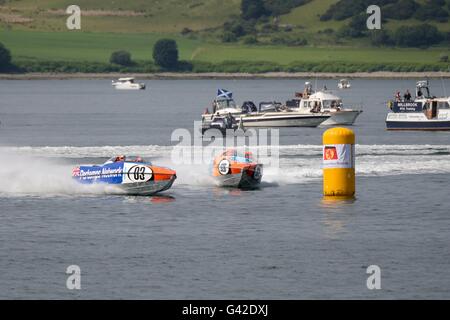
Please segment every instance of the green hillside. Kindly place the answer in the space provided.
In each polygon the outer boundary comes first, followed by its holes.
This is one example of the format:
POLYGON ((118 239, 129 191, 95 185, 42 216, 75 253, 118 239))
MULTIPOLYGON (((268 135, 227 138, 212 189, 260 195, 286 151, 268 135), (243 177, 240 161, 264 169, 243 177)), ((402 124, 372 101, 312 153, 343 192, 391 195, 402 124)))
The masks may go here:
POLYGON ((192 64, 194 71, 301 71, 362 70, 395 70, 401 63, 403 70, 447 70, 449 66, 444 57, 449 55, 450 24, 444 15, 450 13, 450 0, 238 0, 131 0, 127 1, 109 0, 76 0, 82 11, 81 30, 67 30, 65 8, 74 2, 70 0, 0 0, 0 42, 11 51, 13 62, 29 71, 39 65, 46 70, 85 70, 82 64, 102 64, 102 70, 109 70, 109 57, 114 50, 127 50, 139 65, 135 71, 153 70, 154 66, 143 65, 152 61, 152 47, 159 38, 171 38, 177 41, 181 59, 192 64), (365 29, 365 5, 372 2, 381 6, 384 19, 381 37, 374 39, 375 32, 365 29), (416 36, 415 31, 423 29, 423 23, 427 23, 429 28, 436 28, 425 35, 429 38, 416 47, 407 41, 397 43, 399 38, 416 36), (254 1, 264 4, 264 10, 258 13, 241 11, 241 1, 254 1), (408 7, 412 10, 396 10, 403 14, 400 20, 392 16, 392 6, 408 7), (439 19, 425 16, 431 7, 441 11, 439 19))

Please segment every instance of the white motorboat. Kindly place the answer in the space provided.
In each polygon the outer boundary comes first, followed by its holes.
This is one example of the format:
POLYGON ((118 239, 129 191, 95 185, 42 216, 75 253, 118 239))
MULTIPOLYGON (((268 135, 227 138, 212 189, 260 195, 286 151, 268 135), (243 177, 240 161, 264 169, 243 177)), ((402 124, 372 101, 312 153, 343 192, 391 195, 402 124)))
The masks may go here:
POLYGON ((435 97, 430 95, 430 93, 428 81, 418 81, 416 85, 416 96, 414 100, 408 98, 403 100, 397 97, 395 101, 389 101, 388 105, 391 110, 387 115, 386 120, 386 125, 388 130, 450 130, 450 97, 435 97))
POLYGON ((351 125, 355 122, 357 117, 362 113, 362 109, 350 108, 345 108, 341 98, 326 90, 313 92, 311 84, 312 83, 306 82, 304 92, 297 92, 294 99, 286 102, 286 106, 294 111, 309 114, 322 113, 329 114, 331 117, 322 123, 323 126, 332 125, 351 125))
POLYGON ((219 89, 218 94, 213 103, 211 114, 208 109, 202 116, 203 128, 208 128, 214 119, 221 116, 233 116, 242 128, 253 127, 265 128, 268 127, 316 127, 328 119, 331 115, 321 112, 307 114, 303 112, 298 112, 282 106, 281 103, 272 102, 268 103, 260 103, 259 109, 255 106, 253 102, 248 101, 244 103, 242 107, 238 107, 232 97, 232 93, 226 90, 219 89))
POLYGON ((112 85, 115 89, 122 90, 144 90, 147 86, 143 83, 137 83, 133 77, 129 77, 125 78, 120 78, 116 81, 112 80, 112 85))
POLYGON ((341 89, 350 89, 351 87, 351 85, 348 79, 341 79, 338 83, 338 88, 341 89))

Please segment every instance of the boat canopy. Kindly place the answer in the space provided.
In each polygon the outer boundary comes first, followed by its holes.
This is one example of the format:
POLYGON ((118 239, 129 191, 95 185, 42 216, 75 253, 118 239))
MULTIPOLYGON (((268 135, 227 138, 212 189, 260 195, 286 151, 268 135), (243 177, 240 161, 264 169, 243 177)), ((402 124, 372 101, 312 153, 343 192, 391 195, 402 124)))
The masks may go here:
POLYGON ((229 108, 237 108, 237 106, 234 100, 232 99, 218 99, 216 100, 215 101, 215 111, 216 111, 229 108))
POLYGON ((133 82, 134 82, 134 78, 132 77, 127 77, 123 78, 119 78, 118 81, 123 82, 128 82, 126 81, 133 82))

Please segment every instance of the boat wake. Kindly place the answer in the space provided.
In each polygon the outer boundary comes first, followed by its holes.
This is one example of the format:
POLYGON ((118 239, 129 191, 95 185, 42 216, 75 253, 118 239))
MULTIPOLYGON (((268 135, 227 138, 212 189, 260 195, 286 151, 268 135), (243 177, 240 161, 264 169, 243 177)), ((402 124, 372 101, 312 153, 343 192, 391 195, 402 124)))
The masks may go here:
MULTIPOLYGON (((206 187, 214 185, 214 180, 209 176, 210 166, 198 164, 178 164, 171 161, 171 156, 172 147, 168 146, 124 146, 78 147, 67 146, 61 147, 0 147, 0 152, 3 156, 0 160, 0 195, 32 194, 45 195, 109 194, 118 192, 113 186, 81 185, 72 180, 71 173, 74 165, 99 163, 113 155, 120 154, 138 154, 149 159, 159 165, 173 167, 177 172, 176 185, 185 188, 206 187)), ((356 145, 356 171, 359 176, 385 176, 415 174, 433 174, 450 173, 450 145, 356 145)), ((306 183, 320 180, 322 176, 322 145, 287 145, 279 147, 279 167, 264 166, 263 186, 306 183)))

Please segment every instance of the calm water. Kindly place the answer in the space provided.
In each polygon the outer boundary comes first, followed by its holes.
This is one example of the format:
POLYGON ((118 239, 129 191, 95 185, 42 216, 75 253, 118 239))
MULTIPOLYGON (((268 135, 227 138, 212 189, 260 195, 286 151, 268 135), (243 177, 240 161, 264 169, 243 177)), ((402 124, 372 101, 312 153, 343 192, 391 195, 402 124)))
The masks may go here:
MULTIPOLYGON (((353 89, 339 93, 347 103, 362 104, 364 111, 353 128, 357 136, 357 201, 331 203, 321 200, 321 128, 281 129, 280 134, 280 170, 265 168, 262 187, 252 192, 217 188, 210 181, 205 166, 178 165, 170 161, 172 131, 176 128, 192 129, 193 123, 214 98, 217 87, 232 90, 237 101, 284 101, 303 88, 304 80, 233 80, 146 81, 148 90, 141 92, 114 92, 108 80, 56 80, 52 81, 0 81, 0 298, 51 298, 224 299, 377 298, 450 298, 450 205, 448 201, 450 165, 450 132, 386 132, 384 121, 387 109, 384 103, 397 90, 414 89, 414 80, 353 80, 353 89), (70 181, 71 168, 78 163, 98 163, 117 153, 141 154, 157 163, 177 169, 178 178, 171 190, 156 197, 129 197, 105 194, 96 190, 81 190, 70 181), (73 264, 81 267, 81 291, 66 290, 66 267, 73 264), (379 265, 382 273, 382 290, 368 291, 366 268, 370 265, 379 265)), ((433 80, 431 84, 434 95, 450 94, 450 81, 433 80)), ((336 88, 336 81, 318 81, 317 87, 336 88)))

